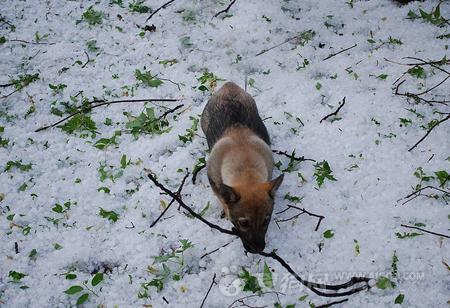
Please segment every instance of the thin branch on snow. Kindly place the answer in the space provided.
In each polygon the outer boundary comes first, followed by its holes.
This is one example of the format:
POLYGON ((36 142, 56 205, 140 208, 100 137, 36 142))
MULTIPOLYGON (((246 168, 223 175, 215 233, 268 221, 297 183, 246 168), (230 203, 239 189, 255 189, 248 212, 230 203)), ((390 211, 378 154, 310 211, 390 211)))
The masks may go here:
POLYGON ((422 228, 414 226, 412 226, 401 224, 401 226, 407 228, 414 229, 427 233, 447 238, 450 238, 450 235, 440 234, 442 233, 437 233, 432 231, 426 230, 422 228))
POLYGON ((41 42, 29 41, 18 39, 14 39, 10 40, 7 40, 7 42, 17 42, 26 44, 43 45, 53 45, 56 43, 45 42, 41 42))
MULTIPOLYGON (((258 254, 265 257, 271 258, 276 261, 300 282, 316 294, 325 297, 339 297, 354 294, 361 291, 370 289, 369 281, 373 278, 363 277, 353 277, 345 283, 334 285, 321 284, 308 281, 302 278, 291 268, 289 264, 274 251, 270 252, 271 253, 259 252, 258 254), (359 286, 346 291, 336 292, 325 292, 321 290, 337 291, 355 286, 355 284, 359 286)), ((203 222, 211 228, 223 233, 230 235, 239 236, 238 231, 234 228, 231 230, 225 229, 207 220, 187 205, 184 202, 180 196, 170 190, 158 181, 155 175, 152 174, 149 170, 145 170, 149 178, 154 184, 157 187, 162 191, 166 193, 178 203, 182 208, 186 210, 195 218, 203 222)))
POLYGON ((347 48, 345 48, 339 51, 340 52, 333 53, 329 55, 321 61, 325 61, 346 51, 347 51, 357 46, 356 42, 354 45, 347 48))
POLYGON ((218 17, 219 15, 224 13, 228 13, 228 12, 232 6, 233 5, 235 4, 236 0, 232 0, 229 4, 225 9, 220 11, 216 13, 213 17, 214 18, 218 17))
POLYGON ((259 56, 265 53, 283 45, 293 40, 298 38, 301 35, 296 35, 294 36, 289 38, 282 42, 278 44, 273 46, 266 49, 264 49, 255 55, 255 56, 259 56))
POLYGON ((205 296, 202 301, 201 306, 200 304, 200 308, 204 307, 204 305, 209 294, 214 284, 216 284, 215 280, 216 276, 216 273, 214 273, 211 283, 205 296))
POLYGON ((332 306, 338 304, 348 301, 348 299, 344 299, 342 300, 334 301, 329 303, 318 306, 315 306, 315 308, 327 308, 332 306))
POLYGON ((405 93, 399 92, 400 86, 407 80, 404 80, 397 84, 409 71, 405 71, 392 85, 398 84, 394 88, 394 94, 398 96, 403 96, 409 99, 413 99, 416 103, 425 103, 431 106, 434 104, 442 104, 447 106, 450 100, 442 100, 428 99, 423 97, 423 95, 429 93, 437 88, 450 79, 450 72, 441 67, 442 65, 446 65, 450 64, 450 60, 443 60, 445 59, 434 61, 435 60, 428 61, 415 57, 404 57, 401 59, 409 59, 414 60, 419 62, 409 63, 402 63, 391 60, 384 58, 385 61, 396 64, 405 66, 409 66, 413 68, 428 65, 446 74, 446 77, 444 78, 434 86, 419 93, 403 92, 405 93))
POLYGON ((409 152, 411 151, 415 148, 430 134, 433 129, 442 123, 450 119, 450 115, 446 115, 448 116, 443 119, 439 120, 439 121, 434 123, 427 131, 425 135, 420 139, 408 150, 409 152))
POLYGON ((320 120, 320 124, 321 123, 325 120, 332 116, 336 116, 343 106, 345 105, 346 101, 346 97, 344 97, 341 104, 338 107, 335 111, 327 115, 320 120))
POLYGON ((211 251, 204 254, 199 258, 202 259, 211 254, 216 252, 221 248, 227 247, 230 244, 235 240, 233 240, 229 242, 211 251))
MULTIPOLYGON (((163 211, 158 217, 150 226, 150 228, 154 227, 157 223, 164 215, 169 209, 173 203, 174 203, 175 199, 172 199, 165 209, 163 211)), ((178 195, 176 196, 181 196, 181 192, 182 190, 189 173, 186 173, 186 174, 182 180, 182 181, 176 193, 178 195)))
MULTIPOLYGON (((242 297, 237 299, 231 303, 228 307, 229 308, 233 308, 234 305, 240 302, 241 306, 235 306, 238 307, 244 306, 251 307, 244 303, 244 301, 247 299, 257 297, 261 297, 262 295, 269 294, 273 294, 277 296, 278 302, 279 300, 279 295, 281 295, 285 296, 285 293, 273 291, 269 291, 267 292, 263 292, 259 294, 255 294, 242 297)), ((266 307, 265 305, 264 307, 266 307)))
POLYGON ((86 65, 90 62, 90 58, 88 53, 85 51, 84 52, 87 58, 87 61, 80 67, 82 68, 86 67, 86 65))
POLYGON ((422 195, 421 192, 426 189, 433 189, 444 193, 450 195, 450 191, 447 191, 433 186, 427 185, 411 193, 403 198, 398 200, 397 202, 404 199, 409 199, 402 203, 402 205, 403 205, 422 195))
POLYGON ((192 178, 192 183, 195 184, 196 182, 197 176, 200 171, 206 167, 206 164, 205 164, 200 167, 193 171, 192 178))
MULTIPOLYGON (((78 111, 77 111, 54 123, 46 126, 41 127, 35 130, 35 132, 39 132, 46 129, 54 127, 69 119, 78 114, 85 113, 91 111, 92 109, 106 105, 131 102, 153 102, 157 101, 164 102, 173 102, 182 100, 180 99, 173 99, 157 98, 155 99, 142 99, 120 100, 114 101, 94 100, 87 103, 91 106, 82 106, 78 107, 78 111)), ((163 118, 169 114, 184 106, 184 104, 181 104, 163 113, 158 119, 154 120, 157 121, 163 118)))
POLYGON ((287 219, 277 220, 277 222, 284 222, 289 221, 298 217, 303 214, 307 214, 310 216, 318 218, 318 222, 317 223, 314 231, 318 231, 320 225, 323 219, 325 219, 325 216, 321 215, 315 214, 307 210, 306 209, 291 205, 287 205, 287 208, 281 211, 276 213, 277 215, 283 213, 292 208, 300 211, 301 212, 287 219))
POLYGON ((161 6, 153 12, 151 14, 146 20, 145 22, 147 23, 152 17, 162 9, 164 9, 174 2, 176 0, 171 0, 167 2, 161 6))
POLYGON ((272 150, 273 153, 280 155, 282 155, 291 159, 292 160, 300 162, 305 161, 309 161, 316 162, 316 160, 308 158, 303 157, 305 156, 298 157, 294 155, 296 153, 294 152, 293 152, 294 154, 288 154, 288 152, 286 151, 276 150, 272 150))

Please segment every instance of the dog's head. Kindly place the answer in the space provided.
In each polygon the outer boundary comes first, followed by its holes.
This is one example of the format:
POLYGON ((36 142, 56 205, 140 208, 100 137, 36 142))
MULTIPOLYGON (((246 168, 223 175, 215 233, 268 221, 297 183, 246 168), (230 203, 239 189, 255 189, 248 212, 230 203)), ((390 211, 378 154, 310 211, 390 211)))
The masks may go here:
POLYGON ((250 185, 241 185, 233 187, 223 184, 217 187, 217 191, 225 207, 225 212, 237 231, 242 240, 244 246, 246 250, 252 253, 257 253, 263 251, 265 247, 265 237, 271 218, 273 210, 275 194, 283 180, 283 174, 269 182, 250 185))

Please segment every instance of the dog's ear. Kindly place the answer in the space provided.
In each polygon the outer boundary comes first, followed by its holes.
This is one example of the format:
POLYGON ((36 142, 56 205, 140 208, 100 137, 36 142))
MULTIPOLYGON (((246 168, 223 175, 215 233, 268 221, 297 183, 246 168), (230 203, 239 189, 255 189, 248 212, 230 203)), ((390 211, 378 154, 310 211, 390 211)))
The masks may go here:
POLYGON ((284 174, 281 174, 281 175, 269 182, 268 188, 268 192, 271 198, 274 199, 276 191, 277 191, 282 182, 284 178, 284 174))
POLYGON ((240 199, 240 195, 231 187, 227 185, 222 183, 219 187, 219 194, 223 199, 227 205, 232 205, 237 203, 240 199))

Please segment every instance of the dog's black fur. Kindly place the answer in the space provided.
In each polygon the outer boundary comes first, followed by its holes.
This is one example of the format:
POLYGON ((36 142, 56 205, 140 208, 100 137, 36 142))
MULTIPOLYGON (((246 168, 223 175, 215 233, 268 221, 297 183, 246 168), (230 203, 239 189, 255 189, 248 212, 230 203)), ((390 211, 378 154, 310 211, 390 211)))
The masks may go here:
POLYGON ((233 82, 227 82, 221 89, 210 98, 205 108, 201 117, 201 123, 202 129, 206 136, 210 151, 214 145, 223 135, 228 128, 242 126, 249 128, 270 146, 270 138, 267 130, 259 115, 254 99, 247 93, 233 82))

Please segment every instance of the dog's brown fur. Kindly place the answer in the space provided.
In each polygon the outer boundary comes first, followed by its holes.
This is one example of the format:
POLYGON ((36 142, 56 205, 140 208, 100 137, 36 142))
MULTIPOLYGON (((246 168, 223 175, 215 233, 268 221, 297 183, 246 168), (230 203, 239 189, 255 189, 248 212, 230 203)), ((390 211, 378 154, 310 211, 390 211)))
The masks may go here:
POLYGON ((238 231, 247 250, 251 252, 258 252, 263 250, 265 246, 265 236, 273 209, 275 193, 283 179, 283 175, 271 181, 273 166, 273 160, 268 133, 259 115, 254 101, 249 94, 235 84, 228 82, 210 99, 202 115, 201 123, 209 144, 211 152, 207 165, 208 169, 208 176, 212 189, 222 204, 226 215, 238 231))

